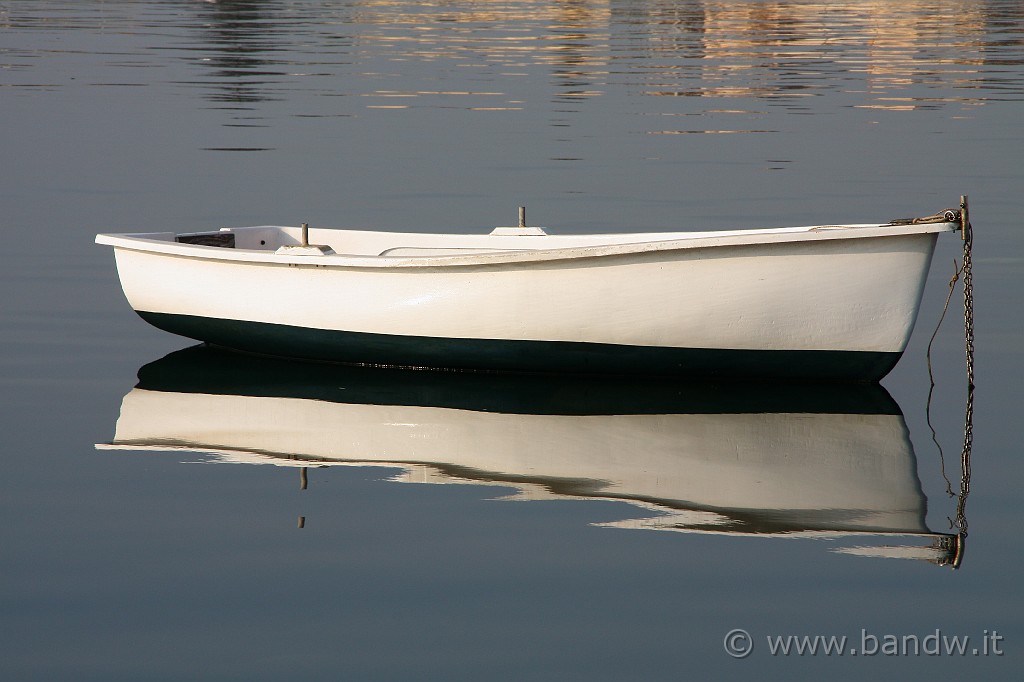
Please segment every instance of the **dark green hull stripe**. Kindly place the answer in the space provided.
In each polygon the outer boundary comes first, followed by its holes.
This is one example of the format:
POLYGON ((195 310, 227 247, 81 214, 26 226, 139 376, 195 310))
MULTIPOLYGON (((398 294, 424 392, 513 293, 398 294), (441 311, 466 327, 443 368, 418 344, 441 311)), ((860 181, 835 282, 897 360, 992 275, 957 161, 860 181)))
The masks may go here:
POLYGON ((652 347, 554 341, 521 341, 388 335, 304 328, 293 326, 139 311, 139 315, 150 324, 169 332, 240 351, 290 358, 364 364, 522 372, 544 372, 594 374, 653 374, 705 379, 816 381, 878 381, 894 367, 901 353, 785 350, 777 351, 652 347))

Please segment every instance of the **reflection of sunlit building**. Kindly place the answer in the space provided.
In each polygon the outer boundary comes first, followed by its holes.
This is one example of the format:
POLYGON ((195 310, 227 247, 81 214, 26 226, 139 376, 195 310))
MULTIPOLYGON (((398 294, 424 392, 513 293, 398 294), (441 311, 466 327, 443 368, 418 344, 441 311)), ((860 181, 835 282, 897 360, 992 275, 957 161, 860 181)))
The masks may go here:
MULTIPOLYGON (((189 58, 205 68, 206 80, 190 85, 213 86, 212 99, 244 104, 274 98, 274 92, 301 75, 336 75, 333 67, 351 65, 396 86, 359 93, 371 108, 450 107, 480 110, 519 110, 525 104, 510 94, 519 78, 543 75, 556 102, 581 102, 606 93, 611 87, 626 88, 629 94, 761 101, 796 112, 807 111, 809 99, 829 91, 847 93, 850 107, 904 109, 984 102, 985 41, 1002 26, 1023 20, 1023 9, 948 0, 895 2, 756 2, 650 0, 626 3, 597 0, 428 1, 370 0, 309 10, 290 3, 234 0, 194 5, 205 26, 201 47, 191 48, 189 58), (486 85, 466 89, 467 76, 486 85), (416 64, 415 84, 404 82, 416 64), (462 87, 444 87, 444 80, 460 81, 462 87), (311 43, 319 46, 315 52, 304 52, 311 43)), ((710 112, 753 113, 749 105, 710 104, 710 112)), ((996 77, 1000 88, 1020 89, 1020 76, 996 77)), ((1004 41, 1021 44, 1020 37, 1010 32, 1004 41)))
MULTIPOLYGON (((683 21, 652 21, 649 42, 652 60, 663 59, 657 72, 648 74, 652 85, 647 94, 783 99, 813 96, 824 89, 863 93, 864 105, 881 108, 911 108, 930 99, 917 94, 898 95, 915 84, 967 87, 981 61, 976 45, 985 28, 984 7, 968 7, 953 1, 930 3, 916 0, 904 3, 875 2, 863 3, 779 2, 703 2, 700 17, 689 13, 683 21), (966 47, 956 59, 940 63, 932 54, 947 51, 951 42, 966 47), (687 60, 699 56, 699 67, 687 60)), ((654 3, 655 17, 664 7, 654 3)))
MULTIPOLYGON (((609 1, 563 0, 556 2, 493 2, 482 0, 459 3, 435 2, 410 4, 388 0, 368 0, 354 6, 354 20, 368 27, 356 37, 359 48, 398 65, 410 59, 426 63, 437 63, 439 68, 467 68, 482 69, 494 74, 495 79, 528 75, 533 67, 544 66, 550 71, 560 98, 572 99, 601 94, 594 86, 603 83, 609 57, 607 38, 610 13, 609 1)), ((426 95, 473 94, 411 91, 385 94, 412 97, 426 95)))
POLYGON ((953 86, 970 90, 982 60, 976 44, 986 28, 981 6, 972 6, 957 2, 933 3, 916 0, 904 3, 871 2, 865 7, 864 54, 862 63, 850 62, 850 71, 863 74, 866 81, 868 101, 860 106, 867 108, 903 110, 938 106, 934 99, 900 92, 917 84, 953 86), (941 59, 937 54, 948 52, 950 43, 960 47, 955 59, 941 59))

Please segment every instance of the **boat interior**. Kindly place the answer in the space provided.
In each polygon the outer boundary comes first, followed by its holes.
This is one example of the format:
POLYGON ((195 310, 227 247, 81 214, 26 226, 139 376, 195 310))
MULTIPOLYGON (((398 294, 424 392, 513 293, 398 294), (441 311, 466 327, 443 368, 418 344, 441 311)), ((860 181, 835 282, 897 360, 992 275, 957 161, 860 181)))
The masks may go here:
MULTIPOLYGON (((788 233, 821 230, 823 226, 756 230, 738 230, 706 232, 591 233, 587 234, 550 234, 538 227, 499 227, 486 234, 391 232, 279 226, 256 226, 187 233, 159 233, 132 236, 196 245, 247 250, 276 252, 299 247, 326 247, 335 252, 363 256, 397 257, 463 255, 478 253, 576 248, 618 244, 634 244, 739 235, 747 233, 788 233)), ((831 228, 854 226, 827 226, 831 228)))

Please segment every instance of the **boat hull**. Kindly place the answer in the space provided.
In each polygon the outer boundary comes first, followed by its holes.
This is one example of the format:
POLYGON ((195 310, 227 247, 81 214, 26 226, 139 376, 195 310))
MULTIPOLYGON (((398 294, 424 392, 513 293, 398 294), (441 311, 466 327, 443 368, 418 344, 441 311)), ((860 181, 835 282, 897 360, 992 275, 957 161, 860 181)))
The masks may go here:
POLYGON ((877 230, 870 236, 813 239, 627 250, 546 252, 546 256, 433 259, 383 259, 371 266, 365 258, 292 258, 285 262, 218 258, 226 249, 204 247, 204 257, 115 246, 119 275, 130 304, 146 321, 166 331, 237 350, 288 357, 370 364, 523 371, 634 373, 662 373, 706 377, 877 380, 889 372, 901 356, 912 331, 937 231, 889 234, 877 230))

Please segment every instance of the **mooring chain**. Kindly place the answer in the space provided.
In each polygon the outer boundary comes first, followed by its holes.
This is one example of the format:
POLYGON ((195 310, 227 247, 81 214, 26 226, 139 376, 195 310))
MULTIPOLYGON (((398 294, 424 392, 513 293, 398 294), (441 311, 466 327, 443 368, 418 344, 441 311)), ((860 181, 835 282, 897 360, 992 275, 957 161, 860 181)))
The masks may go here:
POLYGON ((973 232, 971 224, 967 221, 964 231, 963 273, 964 289, 964 303, 966 358, 968 383, 969 390, 974 388, 974 339, 973 316, 972 250, 973 232))
POLYGON ((958 567, 968 529, 965 508, 970 487, 971 471, 971 456, 973 445, 974 341, 972 256, 973 232, 968 213, 967 197, 962 195, 959 212, 949 209, 935 215, 924 218, 899 221, 904 223, 933 222, 939 219, 949 222, 959 222, 963 245, 963 262, 959 267, 954 259, 954 273, 949 282, 949 291, 936 328, 928 344, 926 354, 929 377, 931 383, 926 408, 926 420, 932 432, 932 438, 939 450, 941 473, 947 484, 947 491, 952 497, 955 493, 945 471, 943 452, 932 423, 930 410, 935 384, 931 361, 931 349, 954 293, 956 284, 962 277, 964 289, 964 322, 967 392, 964 420, 964 437, 961 455, 961 475, 959 495, 954 518, 949 519, 951 528, 956 528, 959 552, 953 567, 958 567))
MULTIPOLYGON (((967 536, 967 522, 965 514, 965 506, 970 486, 971 466, 971 455, 973 444, 973 408, 974 378, 974 346, 972 259, 973 233, 972 227, 965 214, 962 221, 964 247, 963 260, 965 344, 967 379, 967 402, 965 410, 964 440, 961 458, 961 485, 956 514, 956 525, 962 538, 967 536)), ((966 198, 963 198, 963 210, 966 211, 966 198)))

